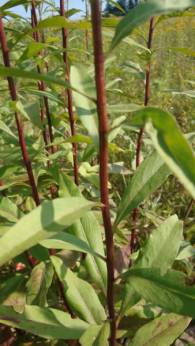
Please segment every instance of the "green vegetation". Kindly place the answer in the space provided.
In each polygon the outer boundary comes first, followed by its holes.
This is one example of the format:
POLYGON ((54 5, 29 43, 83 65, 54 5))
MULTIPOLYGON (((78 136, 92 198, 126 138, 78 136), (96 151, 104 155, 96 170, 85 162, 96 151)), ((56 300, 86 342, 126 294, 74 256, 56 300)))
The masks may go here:
POLYGON ((189 336, 189 329, 194 327, 195 311, 195 226, 195 158, 194 154, 195 134, 195 40, 195 0, 145 0, 121 17, 102 17, 100 0, 86 1, 86 14, 61 0, 57 4, 52 1, 38 0, 10 0, 0 7, 0 144, 0 345, 128 346, 162 346, 193 345, 195 338, 189 336), (14 8, 21 4, 29 11, 25 19, 17 15, 14 8), (81 18, 73 20, 75 13, 81 18))

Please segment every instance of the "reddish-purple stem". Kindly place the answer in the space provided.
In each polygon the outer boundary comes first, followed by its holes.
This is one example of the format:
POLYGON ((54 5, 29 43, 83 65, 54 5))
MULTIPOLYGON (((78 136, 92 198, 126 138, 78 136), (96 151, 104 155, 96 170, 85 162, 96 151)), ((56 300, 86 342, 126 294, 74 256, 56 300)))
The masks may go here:
MULTIPOLYGON (((20 122, 19 115, 16 111, 15 113, 15 117, 18 133, 21 150, 25 166, 28 174, 29 182, 31 186, 33 197, 36 203, 36 205, 40 205, 40 200, 32 168, 31 160, 30 160, 27 149, 22 125, 20 122)), ((10 67, 11 65, 10 66, 9 50, 7 45, 6 36, 4 29, 3 22, 3 20, 0 16, 0 38, 4 63, 5 67, 10 67)), ((14 81, 12 77, 7 77, 7 78, 9 89, 10 94, 12 101, 17 101, 17 94, 16 87, 14 81)))
MULTIPOLYGON (((45 95, 43 98, 44 101, 45 111, 41 105, 41 120, 43 121, 45 117, 45 113, 46 114, 49 132, 49 135, 50 143, 53 143, 54 138, 53 133, 51 117, 49 106, 48 98, 45 95)), ((36 11, 36 1, 34 0, 32 0, 31 5, 31 20, 32 28, 33 28, 37 27, 38 23, 38 21, 36 11)), ((38 84, 38 86, 39 90, 44 92, 46 89, 45 83, 42 81, 41 80, 38 84)), ((33 33, 33 37, 36 42, 40 42, 40 36, 38 31, 34 31, 33 33)), ((43 131, 43 135, 46 147, 48 144, 47 132, 45 128, 43 131)), ((39 65, 37 65, 37 69, 38 73, 41 73, 41 70, 39 65)), ((51 152, 54 153, 54 151, 55 151, 53 146, 51 146, 51 152)))
MULTIPOLYGON (((139 213, 138 209, 133 210, 132 219, 133 227, 131 232, 130 247, 130 252, 133 253, 136 243, 137 240, 136 229, 139 213)), ((149 62, 146 69, 146 76, 145 89, 144 102, 144 106, 147 106, 149 102, 150 97, 151 73, 151 61, 149 61, 149 62)), ((136 150, 136 168, 138 168, 140 164, 141 158, 141 148, 143 139, 144 129, 142 128, 139 133, 138 136, 136 150)), ((152 44, 154 28, 154 17, 151 17, 150 21, 149 30, 148 40, 147 44, 147 48, 150 49, 152 48, 152 44)))
MULTIPOLYGON (((23 127, 20 120, 18 112, 15 112, 15 119, 18 133, 19 141, 23 159, 26 169, 28 175, 29 183, 31 187, 34 200, 37 206, 40 205, 40 200, 37 187, 36 185, 32 167, 32 164, 28 154, 27 148, 24 135, 23 128, 23 127)), ((11 67, 10 62, 9 54, 9 50, 7 44, 6 35, 4 29, 3 20, 1 16, 0 18, 0 39, 2 51, 4 66, 7 67, 11 67)), ((7 77, 8 85, 10 94, 12 101, 17 101, 17 92, 16 87, 14 81, 12 77, 7 77)), ((27 257, 30 265, 32 266, 36 263, 35 261, 30 254, 27 253, 27 257)))
POLYGON ((106 239, 107 259, 108 282, 107 287, 107 299, 111 331, 110 342, 110 346, 116 345, 116 327, 114 303, 114 243, 112 226, 110 214, 109 198, 108 181, 109 177, 108 172, 108 159, 109 155, 108 150, 108 131, 109 129, 107 112, 106 107, 105 73, 104 66, 104 62, 103 43, 101 25, 101 9, 99 0, 91 0, 91 11, 92 21, 93 37, 94 53, 95 75, 97 98, 97 107, 99 122, 99 151, 100 173, 100 187, 102 207, 102 213, 106 239))
MULTIPOLYGON (((72 93, 71 89, 67 89, 68 109, 70 124, 71 131, 71 135, 74 136, 76 135, 76 130, 75 126, 76 124, 75 117, 73 109, 73 100, 72 93)), ((64 28, 62 28, 62 35, 63 47, 64 51, 63 54, 63 58, 66 70, 66 75, 65 77, 67 82, 71 81, 70 80, 70 75, 69 68, 67 51, 68 43, 68 30, 64 28)), ((78 151, 77 143, 73 143, 72 145, 73 149, 73 156, 74 176, 75 184, 79 185, 79 174, 78 159, 78 155, 77 151, 78 151)), ((64 0, 60 0, 60 15, 65 17, 65 5, 64 0)))

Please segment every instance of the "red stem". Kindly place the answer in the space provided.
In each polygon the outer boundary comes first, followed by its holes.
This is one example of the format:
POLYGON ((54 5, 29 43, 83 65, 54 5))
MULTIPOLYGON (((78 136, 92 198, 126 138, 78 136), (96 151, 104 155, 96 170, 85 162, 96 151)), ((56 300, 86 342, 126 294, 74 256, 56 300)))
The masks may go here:
POLYGON ((100 173, 100 179, 101 201, 103 205, 102 212, 106 239, 107 259, 108 282, 107 291, 107 299, 109 314, 111 331, 110 342, 110 346, 116 345, 116 327, 114 303, 114 243, 112 226, 110 214, 108 180, 109 179, 108 172, 108 139, 107 141, 108 133, 108 119, 106 107, 105 73, 104 70, 104 61, 103 44, 101 26, 101 9, 99 0, 91 0, 91 10, 93 34, 94 56, 95 74, 97 97, 97 108, 99 120, 99 138, 100 144, 99 151, 100 173))
MULTIPOLYGON (((41 105, 41 120, 43 121, 45 117, 45 113, 46 114, 49 131, 49 135, 50 143, 53 143, 54 138, 53 133, 51 117, 49 106, 48 98, 45 95, 43 98, 44 101, 45 111, 41 105)), ((36 1, 34 0, 32 0, 31 5, 31 20, 32 28, 34 28, 38 25, 38 21, 36 11, 36 1)), ((45 91, 46 89, 45 83, 42 81, 41 80, 38 84, 38 87, 40 91, 45 91)), ((38 31, 34 31, 36 32, 33 32, 33 37, 36 42, 40 42, 40 36, 38 31)), ((47 147, 48 143, 48 141, 46 129, 43 130, 43 135, 46 147, 47 147)), ((37 65, 37 69, 38 73, 41 73, 41 70, 39 65, 37 65)), ((51 152, 54 153, 55 151, 53 146, 51 146, 51 152)))
MULTIPOLYGON (((26 169, 28 176, 29 182, 32 190, 32 194, 35 202, 37 206, 40 205, 40 200, 33 172, 32 165, 31 161, 29 157, 25 140, 23 129, 18 112, 15 112, 15 119, 18 132, 19 141, 23 159, 26 169)), ((3 20, 0 16, 0 39, 1 45, 4 64, 5 67, 11 67, 10 62, 9 54, 9 50, 7 44, 5 31, 4 30, 3 20)), ((17 101, 17 92, 16 87, 14 81, 12 77, 7 77, 8 85, 10 94, 12 101, 17 101)), ((35 261, 30 254, 27 253, 27 257, 30 265, 33 266, 35 263, 35 261)))
MULTIPOLYGON (((76 124, 73 108, 73 102, 72 93, 71 89, 67 89, 68 107, 68 111, 69 115, 71 132, 71 136, 75 136, 76 134, 75 124, 76 124)), ((63 47, 64 51, 63 54, 63 58, 66 69, 66 75, 65 77, 68 82, 70 81, 70 75, 69 68, 67 51, 68 43, 68 30, 64 28, 62 28, 62 33, 63 47)), ((73 143, 72 145, 73 149, 73 156, 74 176, 75 184, 79 186, 79 173, 78 160, 78 156, 77 152, 78 150, 77 143, 73 143)), ((65 5, 64 0, 60 0, 60 15, 65 17, 65 5)))
MULTIPOLYGON (((137 240, 136 229, 139 213, 138 209, 135 209, 132 214, 133 228, 131 233, 130 248, 130 252, 133 253, 137 240)), ((144 102, 144 106, 147 106, 149 102, 150 96, 151 75, 151 61, 149 61, 149 62, 146 69, 146 78, 145 89, 144 102)), ((141 149, 143 138, 144 130, 143 127, 140 131, 138 135, 136 151, 136 168, 138 168, 140 164, 141 158, 141 149)), ((147 48, 150 49, 152 48, 153 35, 154 29, 154 17, 151 17, 150 22, 148 40, 147 44, 147 48)))
MULTIPOLYGON (((25 166, 28 174, 29 182, 31 186, 33 197, 36 203, 36 205, 40 205, 40 200, 37 188, 35 181, 33 172, 32 168, 32 164, 28 154, 22 125, 20 122, 19 115, 16 111, 15 113, 15 117, 18 133, 20 146, 25 166)), ((4 30, 3 21, 1 17, 0 18, 0 40, 2 49, 3 59, 5 67, 10 67, 9 49, 8 48, 6 39, 6 35, 4 30)), ((17 94, 16 87, 14 81, 12 77, 7 77, 7 78, 9 89, 10 94, 12 101, 17 101, 17 94)))

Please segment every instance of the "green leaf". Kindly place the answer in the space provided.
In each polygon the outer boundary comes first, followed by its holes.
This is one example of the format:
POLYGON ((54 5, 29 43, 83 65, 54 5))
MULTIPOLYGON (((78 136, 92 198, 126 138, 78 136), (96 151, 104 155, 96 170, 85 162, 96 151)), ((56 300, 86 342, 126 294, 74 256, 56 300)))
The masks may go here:
POLYGON ((36 57, 40 53, 42 49, 47 48, 47 45, 45 43, 37 42, 31 42, 28 46, 24 51, 19 59, 18 63, 20 63, 27 59, 30 59, 32 57, 36 57))
POLYGON ((173 271, 169 272, 163 276, 160 275, 160 271, 158 269, 146 268, 148 269, 134 269, 127 271, 124 275, 129 281, 134 289, 142 298, 151 303, 162 308, 166 311, 186 316, 195 317, 195 288, 186 286, 185 281, 185 276, 181 272, 173 271))
POLYGON ((187 90, 185 91, 180 92, 176 91, 172 91, 172 94, 173 96, 178 95, 184 95, 188 97, 195 98, 195 90, 187 90))
POLYGON ((0 10, 5 11, 3 10, 7 10, 13 7, 15 7, 19 5, 21 5, 28 4, 29 2, 29 0, 11 0, 7 2, 2 6, 1 5, 0 10))
MULTIPOLYGON (((134 265, 134 268, 158 268, 162 274, 166 273, 173 263, 178 253, 181 243, 183 236, 183 227, 182 222, 179 221, 176 215, 173 215, 160 225, 157 230, 153 231, 150 237, 145 246, 146 247, 141 248, 139 256, 134 265)), ((134 305, 140 300, 140 296, 138 294, 131 285, 131 278, 126 283, 121 306, 120 315, 123 316, 130 307, 134 305)))
POLYGON ((65 340, 70 339, 76 339, 80 338, 83 333, 89 326, 86 322, 76 318, 72 319, 69 314, 55 309, 43 308, 36 306, 30 306, 26 305, 23 313, 18 313, 13 310, 13 308, 5 306, 0 306, 0 323, 7 325, 14 328, 18 328, 47 339, 61 339, 65 340))
POLYGON ((11 200, 7 197, 3 197, 0 203, 0 216, 4 218, 10 222, 16 223, 19 219, 23 214, 11 200))
MULTIPOLYGON (((92 212, 86 214, 83 218, 72 225, 69 229, 70 232, 74 234, 80 239, 84 241, 97 253, 105 257, 103 243, 100 226, 94 214, 92 212)), ((105 294, 106 292, 107 280, 107 276, 106 263, 96 256, 95 257, 88 254, 84 260, 84 263, 86 267, 87 271, 89 275, 93 281, 95 283, 102 289, 105 294)))
POLYGON ((119 104, 121 103, 114 105, 108 105, 108 112, 112 114, 119 113, 129 113, 134 112, 140 109, 141 107, 142 109, 142 106, 135 104, 131 103, 133 104, 119 104))
MULTIPOLYGON (((100 225, 96 217, 93 212, 87 212, 82 218, 82 219, 74 223, 69 229, 70 232, 80 239, 87 243, 90 248, 97 253, 105 257, 104 245, 103 242, 100 225)), ((96 256, 92 256, 88 254, 83 261, 89 275, 94 283, 96 283, 103 291, 106 295, 107 279, 107 272, 106 263, 96 256)), ((60 189, 62 196, 80 196, 80 192, 78 188, 67 175, 60 175, 61 184, 60 185, 63 191, 60 189)))
POLYGON ((83 96, 90 99, 94 102, 95 100, 86 95, 79 91, 78 91, 67 82, 63 80, 52 76, 53 75, 45 74, 40 74, 36 72, 22 70, 22 69, 13 68, 5 67, 1 65, 0 66, 0 76, 5 77, 20 77, 18 78, 33 80, 40 81, 40 80, 44 81, 49 85, 55 84, 63 87, 64 88, 69 88, 75 91, 76 92, 83 94, 81 95, 83 96))
POLYGON ((140 296, 134 289, 131 285, 130 279, 129 281, 128 279, 125 285, 122 300, 121 306, 120 313, 119 317, 122 318, 130 308, 139 302, 140 298, 140 296))
POLYGON ((120 6, 120 4, 116 1, 112 0, 108 0, 107 2, 113 4, 111 5, 115 5, 113 6, 120 10, 124 15, 126 12, 122 6, 120 6))
POLYGON ((39 22, 38 26, 35 29, 35 30, 39 29, 54 28, 58 28, 77 29, 82 29, 84 30, 89 29, 91 28, 91 24, 89 21, 85 20, 70 21, 66 18, 62 16, 54 16, 47 18, 39 22))
POLYGON ((146 244, 146 246, 141 249, 140 254, 135 264, 134 268, 159 268, 162 274, 166 273, 167 271, 172 265, 178 253, 183 237, 183 222, 179 221, 177 216, 173 215, 160 225, 156 230, 152 232, 149 239, 146 244))
MULTIPOLYGON (((25 310, 24 309, 26 302, 26 296, 25 292, 24 285, 23 286, 21 281, 21 284, 17 286, 9 296, 10 297, 6 297, 8 298, 4 300, 3 305, 10 306, 12 306, 14 310, 15 311, 21 313, 25 310)), ((9 282, 8 283, 9 285, 9 282)))
POLYGON ((26 117, 28 117, 28 121, 29 120, 36 126, 41 129, 43 128, 43 125, 40 116, 40 104, 37 102, 33 102, 35 103, 28 104, 28 105, 24 107, 24 112, 26 113, 26 117))
MULTIPOLYGON (((54 95, 54 90, 48 91, 50 90, 45 91, 34 89, 29 87, 25 87, 20 89, 28 95, 29 94, 42 97, 46 97, 52 101, 54 101, 56 103, 64 106, 64 101, 63 103, 61 99, 60 101, 60 97, 58 97, 56 93, 54 95)), ((26 109, 28 106, 25 107, 25 108, 26 109)))
MULTIPOLYGON (((0 288, 1 295, 0 296, 0 304, 4 304, 5 302, 9 300, 10 296, 15 292, 19 291, 22 286, 24 287, 24 284, 26 280, 25 277, 19 274, 16 274, 15 278, 14 276, 8 279, 6 277, 6 280, 1 279, 0 288)), ((8 305, 7 303, 6 305, 8 305)))
POLYGON ((166 14, 172 12, 178 11, 182 11, 190 7, 195 5, 195 0, 176 0, 178 1, 172 0, 166 0, 162 1, 156 0, 149 0, 146 2, 142 2, 136 7, 130 11, 128 13, 119 23, 116 29, 115 35, 112 41, 111 45, 111 49, 115 48, 116 46, 138 26, 142 23, 146 21, 151 17, 157 15, 166 14))
POLYGON ((73 93, 74 102, 76 107, 79 118, 83 125, 87 130, 89 134, 94 140, 96 142, 98 142, 98 122, 96 105, 89 99, 81 95, 81 94, 85 94, 89 95, 94 98, 96 97, 95 90, 95 86, 87 70, 80 66, 78 69, 75 65, 71 67, 70 75, 71 85, 82 93, 80 94, 74 92, 73 93))
POLYGON ((164 315, 159 317, 152 321, 146 324, 138 330, 134 337, 132 342, 129 343, 129 346, 170 346, 183 332, 188 326, 191 320, 190 318, 181 316, 174 314, 164 315))
POLYGON ((17 137, 15 135, 5 123, 1 120, 0 121, 0 130, 2 130, 2 131, 7 133, 7 134, 15 139, 17 139, 17 137))
POLYGON ((75 312, 77 316, 92 324, 100 324, 106 319, 106 315, 103 306, 102 306, 96 293, 92 286, 87 282, 77 277, 75 272, 74 273, 64 265, 62 260, 58 257, 52 256, 51 259, 57 274, 64 287, 64 293, 67 301, 71 309, 75 312))
POLYGON ((110 327, 108 322, 107 322, 102 326, 90 326, 82 336, 79 341, 81 345, 82 346, 107 346, 109 345, 108 340, 110 332, 110 327))
POLYGON ((157 108, 153 108, 149 107, 136 112, 132 120, 132 125, 143 127, 146 123, 146 131, 150 136, 152 140, 154 146, 169 167, 178 178, 192 196, 195 198, 195 156, 190 146, 185 137, 177 125, 175 118, 170 114, 157 108))
POLYGON ((90 248, 86 242, 82 240, 71 234, 63 232, 60 232, 51 238, 41 241, 40 244, 45 247, 49 249, 61 249, 68 250, 77 251, 85 253, 89 253, 94 256, 97 256, 103 260, 105 260, 105 258, 99 254, 95 252, 92 248, 90 248))
POLYGON ((53 266, 49 263, 40 262, 39 264, 34 267, 32 271, 29 279, 26 286, 27 288, 27 304, 36 305, 42 306, 43 307, 46 305, 47 301, 47 294, 48 290, 51 285, 53 277, 54 272, 53 270, 53 266))
POLYGON ((18 221, 5 235, 0 238, 0 265, 2 265, 33 246, 42 240, 52 236, 57 232, 63 229, 74 222, 78 218, 79 218, 94 205, 83 198, 77 198, 71 197, 69 198, 61 198, 50 201, 43 202, 41 206, 38 207, 18 221))
POLYGON ((115 226, 123 219, 129 215, 129 213, 154 192, 163 184, 166 179, 170 174, 170 171, 164 163, 160 156, 155 152, 154 152, 144 160, 136 171, 133 177, 125 189, 125 192, 120 202, 118 209, 117 216, 115 222, 115 226))
POLYGON ((195 57, 195 50, 185 47, 170 47, 172 48, 167 48, 170 50, 174 52, 178 52, 183 54, 187 56, 194 57, 195 57))

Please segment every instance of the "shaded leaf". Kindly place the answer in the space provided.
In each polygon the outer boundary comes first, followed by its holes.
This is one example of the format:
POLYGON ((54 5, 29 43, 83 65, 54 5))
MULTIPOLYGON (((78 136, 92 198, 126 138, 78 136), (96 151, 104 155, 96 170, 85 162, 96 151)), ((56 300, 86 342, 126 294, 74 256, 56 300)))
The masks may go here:
POLYGON ((29 279, 26 285, 27 289, 27 304, 43 306, 43 308, 46 304, 47 300, 47 294, 48 290, 51 285, 54 273, 52 265, 48 263, 41 262, 33 268, 29 279))
POLYGON ((136 171, 133 177, 125 189, 124 195, 123 195, 118 208, 117 216, 115 222, 115 226, 123 219, 129 215, 129 213, 154 192, 158 188, 163 184, 166 179, 170 174, 170 171, 164 163, 160 156, 155 152, 154 152, 144 160, 136 171))
POLYGON ((0 216, 4 218, 10 222, 16 223, 19 219, 23 214, 11 200, 7 197, 3 197, 0 203, 0 216))
POLYGON ((146 246, 142 248, 138 258, 135 264, 134 268, 159 268, 162 274, 166 273, 167 271, 172 265, 178 253, 183 237, 183 222, 179 221, 177 216, 173 215, 163 222, 156 230, 152 232, 149 239, 146 244, 146 246))
POLYGON ((17 137, 15 135, 5 123, 1 120, 0 121, 0 130, 4 131, 5 132, 9 135, 15 139, 17 139, 17 137))
POLYGON ((129 346, 169 346, 180 336, 190 323, 191 319, 187 317, 180 316, 175 314, 164 315, 159 317, 152 321, 146 324, 138 330, 134 337, 132 342, 129 343, 129 346))
POLYGON ((18 68, 13 68, 5 67, 1 65, 0 68, 0 76, 5 77, 17 77, 25 79, 40 81, 40 80, 44 81, 48 84, 50 85, 52 84, 56 84, 61 86, 65 88, 69 88, 75 91, 80 93, 87 98, 91 99, 87 95, 83 95, 80 91, 78 91, 74 88, 67 82, 63 80, 48 74, 41 74, 34 72, 30 71, 26 71, 18 68))
POLYGON ((23 313, 18 313, 13 310, 13 308, 5 306, 0 306, 0 323, 7 325, 12 327, 21 329, 38 336, 49 339, 61 339, 65 340, 70 339, 79 339, 83 333, 88 327, 89 325, 85 322, 79 319, 72 319, 69 314, 55 309, 42 308, 35 306, 30 306, 26 305, 23 313))
POLYGON ((107 322, 102 326, 92 326, 88 328, 79 341, 80 341, 81 346, 107 346, 109 345, 108 340, 110 331, 110 327, 108 322, 107 322))
MULTIPOLYGON (((85 213, 85 216, 80 220, 76 222, 69 228, 69 232, 73 234, 78 238, 82 240, 87 243, 90 248, 97 253, 105 257, 104 245, 103 242, 100 225, 96 217, 93 212, 85 213)), ((84 263, 88 273, 94 283, 98 285, 103 291, 106 295, 107 279, 107 272, 106 263, 96 256, 92 256, 88 254, 83 262, 84 263)), ((78 188, 68 176, 64 175, 60 175, 61 184, 60 185, 63 189, 59 190, 63 196, 80 196, 80 192, 78 188)))
POLYGON ((163 276, 160 275, 160 271, 158 269, 146 268, 148 269, 133 269, 126 272, 124 276, 128 278, 132 286, 138 294, 148 302, 150 302, 157 306, 161 307, 166 311, 186 316, 195 317, 195 288, 186 286, 185 281, 185 276, 181 272, 173 271, 169 272, 163 276))
POLYGON ((86 242, 82 240, 71 234, 63 232, 60 232, 51 238, 41 241, 40 244, 45 247, 49 249, 61 249, 68 250, 77 251, 85 253, 89 253, 94 256, 98 256, 104 260, 106 259, 101 257, 104 257, 94 251, 92 250, 94 249, 90 248, 86 242))
POLYGON ((58 257, 52 256, 51 259, 57 274, 64 287, 64 293, 67 301, 72 310, 76 313, 76 315, 88 322, 92 324, 100 324, 106 319, 106 315, 103 306, 102 306, 98 297, 95 291, 91 285, 87 282, 77 277, 75 272, 74 273, 64 265, 62 260, 58 257))

